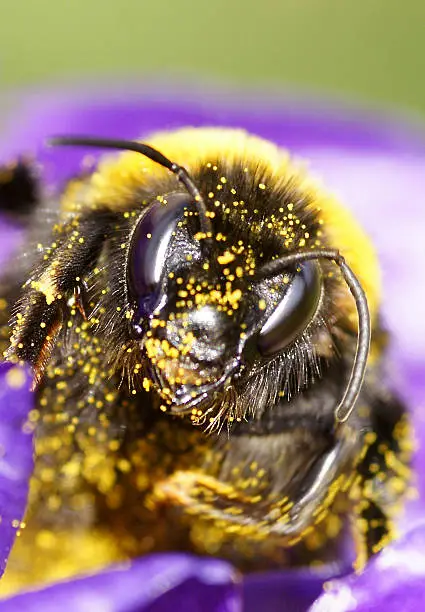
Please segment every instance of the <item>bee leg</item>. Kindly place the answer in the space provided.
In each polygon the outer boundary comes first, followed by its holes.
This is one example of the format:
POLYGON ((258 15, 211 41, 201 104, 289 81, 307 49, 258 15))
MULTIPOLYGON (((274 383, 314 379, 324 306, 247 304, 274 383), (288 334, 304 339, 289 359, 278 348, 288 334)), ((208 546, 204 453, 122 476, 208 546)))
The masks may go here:
POLYGON ((0 210, 20 217, 29 215, 34 209, 40 201, 40 185, 35 164, 27 159, 21 158, 16 161, 7 165, 0 166, 0 210))
POLYGON ((412 436, 408 417, 404 405, 397 397, 386 390, 378 389, 370 400, 370 409, 371 431, 365 434, 367 449, 361 462, 358 467, 358 472, 361 477, 360 498, 355 509, 356 518, 355 535, 358 545, 358 557, 355 564, 356 569, 360 569, 372 555, 378 552, 395 537, 394 517, 400 512, 403 498, 410 487, 411 473, 410 465, 413 449, 412 436))
POLYGON ((372 499, 365 497, 358 504, 356 508, 355 529, 355 538, 357 555, 354 564, 354 569, 359 572, 364 566, 370 557, 382 550, 394 537, 394 525, 392 520, 376 502, 372 499))
POLYGON ((85 276, 90 273, 95 266, 115 215, 108 211, 93 211, 79 218, 74 218, 63 234, 55 249, 47 261, 42 261, 32 278, 24 287, 24 291, 17 305, 10 345, 5 354, 6 359, 13 361, 25 361, 34 367, 34 387, 38 384, 55 343, 55 339, 61 328, 63 319, 70 299, 75 301, 75 291, 78 297, 76 306, 85 313, 81 294, 85 276))

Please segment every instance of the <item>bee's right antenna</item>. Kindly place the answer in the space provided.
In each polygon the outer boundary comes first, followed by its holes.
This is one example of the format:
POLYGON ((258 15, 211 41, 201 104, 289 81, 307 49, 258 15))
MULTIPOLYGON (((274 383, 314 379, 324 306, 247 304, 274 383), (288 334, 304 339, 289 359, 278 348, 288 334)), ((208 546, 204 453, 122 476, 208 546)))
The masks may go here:
POLYGON ((356 352, 350 378, 343 396, 335 411, 335 417, 337 424, 346 422, 353 410, 363 383, 369 353, 371 329, 370 317, 366 295, 358 279, 338 250, 313 249, 309 251, 294 252, 266 264, 256 273, 256 277, 261 279, 279 274, 289 266, 310 260, 323 258, 332 260, 338 265, 355 301, 358 314, 358 334, 356 352))
POLYGON ((80 136, 59 136, 48 139, 48 144, 52 146, 79 146, 133 151, 143 155, 174 173, 187 190, 194 200, 199 214, 201 230, 205 235, 205 240, 210 241, 212 234, 212 226, 211 221, 207 214, 207 209, 204 201, 199 191, 194 182, 185 168, 171 161, 160 152, 149 145, 137 141, 108 139, 80 136))

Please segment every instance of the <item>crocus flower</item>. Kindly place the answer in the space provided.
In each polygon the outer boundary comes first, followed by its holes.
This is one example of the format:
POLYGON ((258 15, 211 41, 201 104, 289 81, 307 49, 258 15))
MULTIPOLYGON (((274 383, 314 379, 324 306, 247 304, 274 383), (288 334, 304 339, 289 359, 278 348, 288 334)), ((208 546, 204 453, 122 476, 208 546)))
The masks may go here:
MULTIPOLYGON (((109 89, 32 93, 8 101, 9 112, 0 141, 0 162, 29 151, 42 163, 46 183, 57 186, 78 171, 82 150, 46 149, 42 142, 53 134, 86 134, 124 138, 184 126, 237 126, 274 141, 306 161, 312 171, 353 211, 376 245, 383 269, 383 318, 392 335, 388 377, 411 408, 419 447, 415 460, 419 498, 409 503, 400 524, 401 538, 370 561, 362 575, 355 575, 342 566, 325 567, 317 572, 305 569, 247 575, 243 577, 226 562, 174 553, 148 556, 101 572, 14 596, 2 602, 1 610, 104 610, 121 612, 186 610, 223 611, 307 611, 311 605, 314 612, 353 610, 383 610, 387 612, 420 609, 425 599, 425 445, 420 442, 425 440, 425 321, 423 314, 425 291, 423 280, 425 213, 425 130, 419 125, 393 117, 316 100, 259 96, 249 92, 197 91, 190 87, 179 89, 155 85, 144 88, 131 86, 109 89)), ((31 467, 30 434, 22 424, 32 401, 26 387, 11 384, 10 366, 4 365, 0 371, 0 543, 0 568, 2 568, 23 512, 31 467)), ((23 238, 17 223, 0 217, 0 263, 4 268, 13 250, 23 238)))

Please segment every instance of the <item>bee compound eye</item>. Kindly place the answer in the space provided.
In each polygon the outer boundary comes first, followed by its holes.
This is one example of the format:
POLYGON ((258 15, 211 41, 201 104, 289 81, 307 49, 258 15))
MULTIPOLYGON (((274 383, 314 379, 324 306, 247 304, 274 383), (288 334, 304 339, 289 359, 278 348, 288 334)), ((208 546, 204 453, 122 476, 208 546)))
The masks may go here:
POLYGON ((263 356, 271 356, 277 353, 288 345, 301 335, 316 313, 321 297, 322 285, 319 267, 316 262, 307 262, 302 264, 300 271, 296 273, 288 286, 283 298, 262 327, 257 340, 258 349, 263 356))
POLYGON ((151 315, 157 304, 160 297, 161 285, 168 249, 178 221, 183 215, 185 210, 194 207, 194 203, 188 195, 175 193, 153 202, 139 220, 131 238, 127 260, 127 284, 129 296, 134 302, 141 317, 145 317, 151 315))

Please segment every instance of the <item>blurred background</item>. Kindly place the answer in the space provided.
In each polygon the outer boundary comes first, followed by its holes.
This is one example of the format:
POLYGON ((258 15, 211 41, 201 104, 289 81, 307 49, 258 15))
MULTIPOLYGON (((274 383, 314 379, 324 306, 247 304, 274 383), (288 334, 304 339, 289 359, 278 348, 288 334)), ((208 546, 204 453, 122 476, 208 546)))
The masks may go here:
POLYGON ((0 92, 21 86, 48 84, 86 77, 96 79, 103 75, 144 76, 215 79, 221 82, 269 88, 289 86, 345 97, 353 100, 425 113, 425 0, 201 0, 158 1, 136 0, 109 1, 105 0, 0 0, 0 92))

